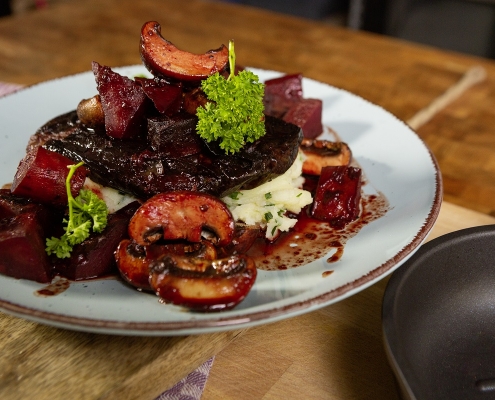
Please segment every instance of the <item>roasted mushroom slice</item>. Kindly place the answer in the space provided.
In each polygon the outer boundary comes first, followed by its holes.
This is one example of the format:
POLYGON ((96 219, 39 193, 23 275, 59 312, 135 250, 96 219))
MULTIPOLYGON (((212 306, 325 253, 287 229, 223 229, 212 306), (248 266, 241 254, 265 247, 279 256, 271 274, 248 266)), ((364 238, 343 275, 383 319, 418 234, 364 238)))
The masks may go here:
POLYGON ((173 255, 194 257, 209 260, 213 260, 217 258, 217 252, 214 246, 210 243, 206 241, 199 243, 174 243, 158 245, 142 246, 129 239, 124 239, 119 244, 115 253, 115 257, 118 269, 122 277, 126 282, 140 290, 152 291, 152 289, 149 283, 150 273, 150 263, 166 255, 173 255))
POLYGON ((202 237, 202 231, 207 230, 214 233, 216 245, 220 247, 228 245, 232 241, 235 225, 232 215, 226 205, 219 199, 208 194, 185 191, 176 191, 158 194, 149 199, 136 211, 129 224, 129 235, 137 244, 148 245, 161 240, 173 240, 182 239, 192 242, 200 242, 202 237))
POLYGON ((183 306, 196 311, 220 311, 232 309, 246 297, 255 281, 257 273, 254 261, 245 255, 234 255, 227 258, 214 260, 213 261, 196 258, 176 256, 165 256, 151 263, 151 271, 150 284, 160 298, 167 303, 183 306))
POLYGON ((130 284, 138 289, 151 291, 151 288, 149 284, 149 261, 146 256, 145 248, 128 239, 124 239, 119 244, 115 252, 115 257, 118 269, 123 279, 130 284))
POLYGON ((180 50, 173 44, 161 36, 161 27, 159 23, 154 21, 149 21, 144 24, 141 31, 140 50, 141 59, 146 67, 153 75, 167 77, 185 81, 200 81, 217 72, 222 72, 228 64, 228 48, 224 45, 215 50, 211 50, 203 54, 195 54, 180 50))
POLYGON ((320 175, 322 167, 331 166, 348 166, 352 159, 352 154, 348 145, 343 142, 335 142, 326 140, 312 139, 304 138, 300 146, 300 150, 305 154, 306 158, 303 164, 303 173, 310 175, 320 175))

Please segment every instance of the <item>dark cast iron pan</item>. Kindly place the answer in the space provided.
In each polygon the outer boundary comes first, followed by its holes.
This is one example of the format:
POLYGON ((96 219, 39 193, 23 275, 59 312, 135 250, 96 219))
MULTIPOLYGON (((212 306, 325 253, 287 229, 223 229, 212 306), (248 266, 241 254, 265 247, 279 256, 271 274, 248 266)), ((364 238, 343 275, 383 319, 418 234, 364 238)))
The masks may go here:
POLYGON ((392 274, 384 295, 382 314, 382 322, 385 350, 396 377, 402 398, 422 400, 429 399, 495 399, 495 225, 460 230, 440 237, 425 244, 402 266, 392 274))

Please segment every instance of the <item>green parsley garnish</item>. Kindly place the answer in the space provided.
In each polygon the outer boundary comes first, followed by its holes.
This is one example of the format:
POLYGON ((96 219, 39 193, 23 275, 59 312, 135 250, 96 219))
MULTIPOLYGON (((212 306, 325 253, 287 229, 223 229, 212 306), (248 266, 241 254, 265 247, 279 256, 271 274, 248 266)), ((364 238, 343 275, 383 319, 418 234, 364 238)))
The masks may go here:
POLYGON ((278 226, 275 226, 272 228, 271 235, 274 236, 276 231, 278 228, 278 226))
POLYGON ((267 211, 264 215, 265 221, 267 221, 267 222, 271 220, 273 218, 273 214, 272 213, 268 211, 268 213, 267 211))
POLYGON ((238 200, 240 196, 241 194, 242 196, 242 193, 238 191, 234 192, 229 195, 230 198, 234 200, 238 200))
POLYGON ((46 243, 46 251, 48 255, 54 254, 59 258, 69 258, 74 245, 81 243, 90 236, 91 231, 98 233, 103 231, 107 224, 108 209, 105 202, 99 198, 96 194, 89 190, 84 189, 80 190, 79 195, 75 198, 72 196, 70 182, 75 170, 83 164, 83 161, 75 165, 69 165, 69 173, 66 179, 66 187, 68 199, 69 218, 62 221, 67 224, 64 228, 65 232, 60 238, 47 238, 46 243))
POLYGON ((234 42, 229 41, 229 55, 230 73, 227 80, 217 72, 201 82, 202 89, 210 101, 203 107, 198 107, 196 112, 199 119, 197 126, 197 131, 202 138, 209 142, 219 140, 219 144, 226 154, 238 152, 247 142, 253 142, 266 133, 264 121, 264 105, 263 101, 264 91, 264 84, 259 81, 259 77, 250 71, 244 70, 235 75, 235 63, 234 42))

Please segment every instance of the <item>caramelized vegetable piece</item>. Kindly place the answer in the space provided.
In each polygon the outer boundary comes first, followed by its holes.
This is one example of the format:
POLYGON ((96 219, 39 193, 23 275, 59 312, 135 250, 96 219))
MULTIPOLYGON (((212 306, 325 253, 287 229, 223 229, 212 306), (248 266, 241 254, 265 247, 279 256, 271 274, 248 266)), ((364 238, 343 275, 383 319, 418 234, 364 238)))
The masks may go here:
MULTIPOLYGON (((18 215, 23 212, 30 211, 44 210, 47 208, 40 205, 25 197, 17 196, 11 193, 10 189, 0 189, 0 219, 10 218, 18 215)), ((45 218, 43 218, 44 223, 49 221, 45 218)))
POLYGON ((196 258, 173 256, 166 256, 152 263, 150 283, 158 296, 166 302, 183 306, 196 311, 216 311, 229 310, 241 302, 249 292, 255 281, 257 273, 254 261, 245 255, 234 255, 227 258, 212 261, 196 258))
POLYGON ((107 135, 120 139, 134 138, 140 136, 144 131, 146 127, 146 122, 145 115, 147 107, 147 98, 140 84, 111 70, 109 67, 93 62, 92 67, 95 77, 105 119, 105 127, 107 135))
POLYGON ((291 74, 265 81, 265 95, 264 97, 265 113, 281 119, 290 108, 301 100, 303 95, 302 82, 302 74, 291 74))
POLYGON ((161 27, 159 22, 151 21, 144 24, 141 31, 140 49, 141 59, 148 70, 155 76, 159 76, 168 77, 184 81, 200 81, 217 72, 222 72, 228 64, 228 48, 223 45, 218 49, 209 51, 204 54, 199 55, 180 50, 170 42, 161 36, 161 27))
POLYGON ((153 117, 148 119, 148 140, 153 150, 160 152, 164 157, 178 158, 194 154, 200 154, 203 150, 201 137, 196 132, 196 127, 198 120, 195 115, 180 113, 170 117, 164 115, 153 117))
POLYGON ((176 84, 172 84, 163 79, 157 78, 151 79, 136 77, 135 80, 141 84, 146 95, 153 103, 155 107, 161 114, 172 115, 180 111, 182 104, 182 86, 180 83, 176 84))
POLYGON ((77 115, 80 122, 91 128, 102 127, 105 125, 105 116, 104 114, 100 95, 96 95, 89 99, 85 99, 81 100, 76 109, 77 115))
POLYGON ((27 279, 45 283, 50 281, 52 277, 52 268, 45 251, 45 239, 47 229, 52 227, 48 223, 53 220, 52 211, 45 206, 34 203, 29 200, 12 195, 9 190, 4 189, 0 191, 0 273, 19 279, 27 279))
POLYGON ((354 167, 342 166, 330 167, 323 167, 318 183, 318 185, 311 212, 313 217, 320 220, 328 221, 332 227, 340 229, 350 222, 358 218, 360 211, 361 187, 361 169, 354 167))
POLYGON ((300 127, 303 131, 304 138, 314 138, 323 132, 322 119, 322 101, 318 99, 302 99, 293 105, 284 116, 283 119, 300 127))
POLYGON ((198 107, 203 107, 210 101, 206 95, 201 88, 195 88, 192 90, 184 93, 183 100, 183 110, 190 114, 195 115, 198 107))
POLYGON ((12 218, 0 220, 0 273, 19 279, 26 279, 44 283, 51 281, 51 266, 45 252, 44 238, 42 230, 36 219, 32 213, 24 213, 12 218))
POLYGON ((109 275, 117 272, 116 261, 115 263, 114 252, 118 245, 127 235, 127 228, 130 218, 139 206, 139 202, 134 202, 112 214, 109 215, 107 225, 103 232, 98 234, 93 234, 82 243, 75 245, 71 253, 71 257, 67 259, 56 259, 54 260, 56 270, 59 274, 71 280, 81 280, 95 278, 109 275))
POLYGON ((234 220, 227 206, 219 199, 211 195, 186 191, 174 191, 155 195, 147 201, 140 207, 132 218, 129 225, 129 235, 137 243, 141 245, 148 245, 162 239, 167 240, 184 239, 191 242, 200 242, 203 229, 207 229, 216 235, 216 245, 221 246, 228 245, 232 239, 234 231, 234 220))
POLYGON ((303 173, 311 175, 320 175, 323 167, 328 166, 345 166, 349 165, 352 159, 352 153, 348 145, 343 142, 336 142, 324 140, 310 139, 306 138, 301 141, 300 149, 306 157, 303 164, 303 173))
MULTIPOLYGON (((19 196, 24 196, 41 203, 62 206, 66 206, 68 201, 66 187, 66 179, 69 171, 68 166, 75 164, 73 161, 58 153, 50 151, 42 147, 37 147, 26 155, 21 161, 16 172, 11 188, 12 193, 19 196)), ((88 172, 84 167, 77 169, 71 180, 71 193, 76 197, 83 185, 88 172)))

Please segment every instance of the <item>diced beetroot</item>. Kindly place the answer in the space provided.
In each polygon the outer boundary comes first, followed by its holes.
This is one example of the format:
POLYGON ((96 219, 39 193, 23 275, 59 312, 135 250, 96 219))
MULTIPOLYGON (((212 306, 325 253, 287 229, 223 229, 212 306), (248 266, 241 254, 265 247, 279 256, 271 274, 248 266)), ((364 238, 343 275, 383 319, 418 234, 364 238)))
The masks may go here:
POLYGON ((37 207, 37 205, 33 203, 27 198, 13 195, 9 189, 0 189, 0 219, 9 218, 13 217, 20 214, 24 211, 37 207))
MULTIPOLYGON (((75 164, 75 162, 58 153, 50 151, 42 147, 37 147, 26 155, 20 162, 11 187, 11 191, 14 195, 27 197, 41 203, 62 206, 67 205, 66 179, 69 172, 68 166, 75 164)), ((78 194, 83 185, 88 172, 85 167, 80 167, 75 172, 71 180, 71 191, 74 196, 78 194)))
POLYGON ((303 174, 304 179, 303 188, 305 190, 309 191, 313 196, 314 197, 318 185, 319 175, 315 175, 303 174))
POLYGON ((190 114, 195 115, 198 107, 203 107, 209 102, 208 98, 201 88, 196 88, 185 92, 183 98, 183 102, 182 107, 184 111, 190 114))
POLYGON ((43 230, 39 222, 35 212, 24 212, 12 218, 5 218, 0 220, 0 273, 19 279, 26 279, 44 283, 50 282, 52 276, 51 265, 45 252, 45 239, 43 230))
POLYGON ((108 135, 115 138, 122 139, 138 137, 144 132, 146 124, 145 114, 147 106, 147 98, 140 84, 131 79, 112 71, 109 67, 93 62, 92 67, 96 80, 98 92, 100 94, 102 106, 105 117, 105 128, 108 135))
POLYGON ((146 95, 153 103, 155 107, 161 114, 172 115, 180 111, 182 104, 182 88, 181 84, 172 84, 163 79, 158 78, 150 79, 138 77, 134 79, 141 84, 146 95))
POLYGON ((300 101, 303 95, 302 84, 302 74, 291 74, 265 81, 265 93, 264 98, 265 114, 279 118, 281 118, 289 109, 292 105, 300 101))
POLYGON ((58 221, 62 219, 63 210, 59 208, 55 209, 35 202, 27 198, 14 195, 7 189, 0 189, 0 219, 9 218, 28 212, 35 214, 46 236, 47 236, 55 232, 60 226, 53 223, 54 220, 58 221))
POLYGON ((171 117, 165 115, 148 119, 148 140, 154 150, 158 151, 165 156, 177 158, 199 153, 203 150, 202 145, 202 141, 200 137, 196 132, 196 128, 198 119, 195 115, 181 113, 171 117))
POLYGON ((300 127, 303 131, 304 138, 315 138, 323 132, 322 119, 322 101, 319 99, 302 99, 291 107, 283 117, 284 121, 290 122, 300 127))
POLYGON ((116 263, 114 256, 114 252, 121 240, 127 237, 127 228, 130 219, 139 206, 139 202, 134 202, 110 215, 109 214, 107 228, 100 234, 94 234, 87 239, 82 243, 74 246, 71 257, 67 259, 58 259, 54 260, 56 272, 65 277, 71 280, 81 280, 95 278, 112 274, 117 273, 116 263))
POLYGON ((317 219, 327 221, 335 228, 340 229, 350 222, 358 218, 360 211, 361 187, 361 168, 345 166, 329 166, 323 168, 319 180, 311 212, 312 216, 317 219))

